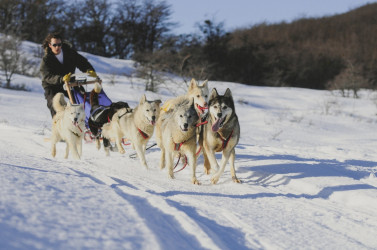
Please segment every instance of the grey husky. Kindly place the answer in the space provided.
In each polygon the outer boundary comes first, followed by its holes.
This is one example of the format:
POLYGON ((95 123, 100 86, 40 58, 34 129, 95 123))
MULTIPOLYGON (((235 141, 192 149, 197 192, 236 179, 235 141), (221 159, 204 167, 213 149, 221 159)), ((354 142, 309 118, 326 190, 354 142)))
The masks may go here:
POLYGON ((61 140, 65 141, 67 145, 66 147, 65 158, 68 158, 69 151, 73 152, 72 153, 74 159, 80 159, 82 152, 82 147, 83 131, 85 128, 85 113, 82 104, 78 105, 72 105, 64 100, 64 95, 61 93, 59 93, 54 96, 53 101, 53 107, 57 113, 54 115, 52 122, 51 150, 52 156, 55 157, 56 155, 56 143, 61 140))
POLYGON ((192 172, 191 181, 194 184, 200 184, 196 177, 196 155, 195 157, 196 149, 196 127, 199 117, 195 109, 193 97, 191 100, 187 99, 182 99, 178 102, 174 104, 174 108, 166 112, 163 112, 157 122, 156 129, 156 141, 161 150, 160 167, 162 170, 166 166, 168 169, 168 177, 174 179, 173 164, 174 157, 179 153, 186 156, 192 172))
POLYGON ((216 89, 214 88, 211 93, 209 100, 208 123, 202 129, 199 142, 203 149, 205 173, 209 174, 212 168, 216 171, 211 178, 212 184, 216 184, 223 173, 228 160, 230 161, 230 168, 233 181, 237 183, 241 182, 236 176, 235 168, 234 164, 235 160, 235 148, 239 141, 240 137, 240 125, 235 111, 235 107, 232 94, 229 88, 226 91, 224 95, 219 95, 216 89), (222 152, 221 166, 220 167, 215 157, 215 152, 222 152))

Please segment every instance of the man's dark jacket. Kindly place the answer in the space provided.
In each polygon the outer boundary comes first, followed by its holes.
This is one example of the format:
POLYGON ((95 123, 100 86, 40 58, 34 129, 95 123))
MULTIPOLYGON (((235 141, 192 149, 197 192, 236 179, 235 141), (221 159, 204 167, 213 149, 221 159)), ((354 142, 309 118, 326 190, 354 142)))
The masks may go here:
POLYGON ((43 88, 51 86, 63 85, 63 78, 66 74, 71 73, 75 73, 76 68, 83 72, 87 72, 89 70, 94 70, 93 66, 89 63, 87 59, 78 53, 67 44, 63 43, 62 47, 63 53, 63 64, 60 63, 56 57, 52 52, 50 48, 47 48, 47 53, 45 53, 40 66, 40 71, 42 75, 42 84, 43 88))

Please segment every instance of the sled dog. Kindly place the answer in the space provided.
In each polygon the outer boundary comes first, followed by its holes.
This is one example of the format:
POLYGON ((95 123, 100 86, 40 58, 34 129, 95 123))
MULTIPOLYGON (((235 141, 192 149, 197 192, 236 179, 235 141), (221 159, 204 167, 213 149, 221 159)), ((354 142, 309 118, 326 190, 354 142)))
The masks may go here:
POLYGON ((196 125, 199 118, 194 106, 194 99, 189 100, 187 99, 181 99, 179 103, 178 101, 173 108, 166 112, 161 113, 160 117, 157 122, 156 129, 156 141, 161 150, 160 169, 167 167, 168 171, 168 177, 174 179, 173 164, 174 157, 178 154, 186 155, 190 167, 192 172, 191 181, 194 184, 200 184, 196 177, 196 125))
MULTIPOLYGON (((127 112, 132 112, 132 110, 126 102, 118 101, 120 102, 114 102, 109 106, 104 106, 99 104, 99 94, 102 89, 101 85, 97 82, 96 82, 93 89, 90 94, 90 103, 91 107, 90 116, 88 122, 89 128, 96 140, 97 149, 100 149, 100 143, 101 131, 104 124, 109 122, 109 121, 117 111, 123 108, 126 108, 127 112)), ((111 147, 110 141, 106 138, 103 138, 103 142, 105 150, 107 157, 109 154, 109 150, 111 147)))
POLYGON ((216 89, 214 88, 211 93, 209 103, 209 112, 208 110, 209 117, 207 118, 208 122, 202 129, 199 142, 203 149, 205 171, 208 175, 211 169, 217 170, 216 171, 211 178, 211 183, 216 184, 223 173, 228 160, 230 160, 230 165, 232 180, 237 183, 241 182, 236 176, 234 163, 235 159, 235 148, 238 143, 240 136, 240 125, 235 111, 235 107, 232 94, 229 88, 226 91, 224 95, 219 95, 216 89), (215 152, 222 152, 221 166, 220 167, 215 157, 215 152))
POLYGON ((166 112, 175 107, 185 99, 189 100, 194 99, 195 107, 195 109, 202 119, 205 116, 207 112, 209 91, 208 88, 208 80, 204 81, 201 85, 194 79, 192 79, 189 86, 188 90, 186 94, 167 101, 166 101, 162 107, 163 112, 166 112))
POLYGON ((82 147, 83 131, 85 128, 85 113, 82 104, 78 105, 72 105, 68 102, 65 101, 63 93, 59 93, 54 96, 53 101, 53 107, 57 113, 53 118, 52 122, 51 151, 53 157, 57 156, 56 155, 56 143, 63 139, 66 143, 66 147, 65 158, 68 158, 69 152, 70 150, 74 159, 80 159, 82 152, 82 147))
POLYGON ((160 113, 160 106, 161 102, 160 100, 150 101, 147 100, 145 95, 143 94, 137 107, 130 113, 125 109, 121 109, 114 114, 110 123, 106 123, 102 128, 102 136, 109 139, 115 139, 116 144, 120 153, 124 155, 125 151, 121 144, 123 136, 124 137, 131 141, 132 145, 138 156, 142 165, 148 168, 145 157, 146 144, 153 134, 156 122, 160 113))

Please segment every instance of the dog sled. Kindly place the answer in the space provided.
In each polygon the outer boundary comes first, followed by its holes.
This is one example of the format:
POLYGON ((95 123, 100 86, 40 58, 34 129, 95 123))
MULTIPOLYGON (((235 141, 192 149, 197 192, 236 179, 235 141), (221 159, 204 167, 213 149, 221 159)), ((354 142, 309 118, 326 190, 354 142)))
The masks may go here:
MULTIPOLYGON (((102 114, 106 114, 106 112, 110 109, 114 110, 116 108, 118 109, 127 106, 128 108, 128 104, 123 102, 117 102, 113 103, 101 87, 100 93, 95 92, 97 102, 92 108, 91 99, 91 95, 94 94, 92 90, 87 92, 88 85, 98 83, 102 86, 102 80, 98 76, 93 80, 89 80, 85 77, 79 77, 75 76, 75 80, 72 82, 65 81, 65 87, 71 104, 83 104, 85 112, 85 125, 86 129, 84 133, 84 138, 85 142, 89 143, 93 142, 98 139, 103 141, 105 146, 110 144, 110 140, 103 138, 101 132, 103 123, 100 125, 95 122, 97 117, 102 114)), ((122 138, 122 145, 129 145, 132 144, 126 140, 128 139, 122 138)), ((118 151, 116 145, 110 145, 110 151, 118 151)), ((105 122, 110 122, 111 117, 107 117, 105 122)), ((131 153, 130 158, 134 158, 136 156, 131 153)), ((148 149, 156 145, 154 144, 150 146, 149 145, 148 149)))
MULTIPOLYGON (((87 91, 87 85, 93 84, 97 83, 102 84, 102 80, 98 77, 93 80, 89 80, 84 76, 78 77, 72 74, 71 78, 75 76, 75 80, 72 82, 66 81, 64 85, 68 95, 71 104, 83 104, 85 112, 85 122, 86 130, 84 136, 84 140, 87 142, 91 142, 96 138, 93 136, 89 127, 89 119, 91 115, 91 108, 90 99, 91 91, 87 91)), ((100 93, 98 95, 98 100, 99 104, 103 107, 108 107, 113 103, 110 99, 106 94, 102 88, 100 93)))

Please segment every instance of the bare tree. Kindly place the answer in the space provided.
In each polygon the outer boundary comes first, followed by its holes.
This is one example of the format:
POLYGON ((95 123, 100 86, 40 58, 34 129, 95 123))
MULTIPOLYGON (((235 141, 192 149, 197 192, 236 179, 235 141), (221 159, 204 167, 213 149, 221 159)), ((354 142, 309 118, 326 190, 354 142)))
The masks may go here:
POLYGON ((6 83, 4 87, 7 88, 11 88, 11 81, 13 76, 17 71, 21 56, 19 48, 21 43, 20 40, 12 36, 8 35, 2 35, 0 38, 0 67, 4 72, 5 79, 6 83))

